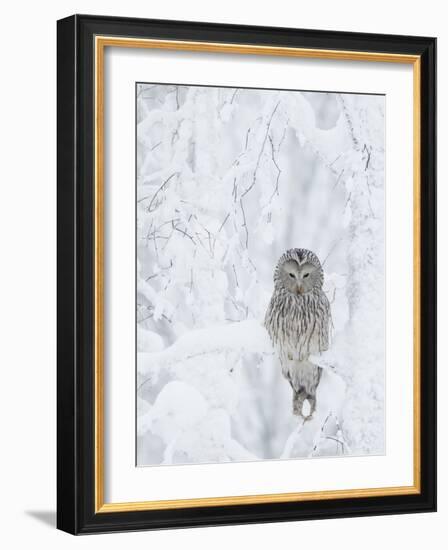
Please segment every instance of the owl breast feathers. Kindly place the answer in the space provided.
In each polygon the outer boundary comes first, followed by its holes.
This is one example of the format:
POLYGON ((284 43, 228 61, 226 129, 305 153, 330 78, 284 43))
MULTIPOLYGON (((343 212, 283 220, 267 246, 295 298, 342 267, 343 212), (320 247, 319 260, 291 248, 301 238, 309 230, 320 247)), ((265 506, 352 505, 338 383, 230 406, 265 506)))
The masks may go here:
POLYGON ((311 355, 328 350, 329 346, 331 319, 330 303, 322 289, 324 276, 320 261, 314 253, 308 250, 295 248, 285 252, 279 260, 274 273, 275 288, 265 318, 265 326, 278 353, 283 366, 290 361, 304 361, 311 355))

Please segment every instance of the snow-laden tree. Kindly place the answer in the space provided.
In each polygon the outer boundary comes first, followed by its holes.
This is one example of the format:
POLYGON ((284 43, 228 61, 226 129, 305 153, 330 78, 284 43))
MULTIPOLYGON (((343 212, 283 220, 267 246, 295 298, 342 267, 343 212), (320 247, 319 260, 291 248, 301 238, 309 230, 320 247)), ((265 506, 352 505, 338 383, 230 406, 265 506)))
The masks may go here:
POLYGON ((209 462, 304 456, 381 453, 384 446, 384 97, 376 96, 143 84, 137 88, 137 226, 138 464, 209 462), (290 388, 281 373, 262 322, 273 287, 273 269, 282 252, 291 247, 310 248, 323 262, 334 325, 334 341, 329 353, 315 360, 325 367, 315 419, 303 426, 292 416, 290 388))

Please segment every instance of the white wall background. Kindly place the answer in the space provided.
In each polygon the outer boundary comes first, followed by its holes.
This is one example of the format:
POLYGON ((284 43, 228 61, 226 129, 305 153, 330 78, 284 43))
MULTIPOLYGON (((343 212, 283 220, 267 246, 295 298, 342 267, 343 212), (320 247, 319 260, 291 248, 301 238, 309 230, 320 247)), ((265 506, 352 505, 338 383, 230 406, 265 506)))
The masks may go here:
MULTIPOLYGON (((78 1, 49 3, 22 1, 8 2, 2 11, 0 109, 0 228, 0 250, 2 265, 0 273, 1 370, 0 395, 1 421, 0 442, 0 539, 7 548, 21 548, 30 544, 48 548, 121 548, 123 544, 170 548, 242 548, 245 544, 267 549, 282 543, 299 547, 380 549, 399 545, 411 550, 433 544, 439 548, 438 539, 445 540, 448 516, 447 475, 448 444, 445 436, 448 402, 442 398, 439 409, 439 513, 433 514, 216 528, 75 538, 55 530, 55 367, 56 302, 55 297, 56 205, 56 19, 75 13, 88 13, 280 26, 439 36, 439 151, 448 148, 447 117, 448 71, 448 39, 442 3, 435 0, 398 2, 378 0, 370 4, 349 0, 303 3, 278 0, 274 3, 232 0, 224 2, 170 0, 162 3, 112 0, 78 1)), ((448 257, 442 252, 444 237, 448 230, 448 218, 440 215, 439 311, 448 306, 448 257)), ((447 169, 442 156, 439 165, 439 212, 448 204, 447 169)), ((443 388, 448 380, 443 358, 440 353, 439 387, 443 388)), ((440 323, 440 341, 448 327, 440 323)))

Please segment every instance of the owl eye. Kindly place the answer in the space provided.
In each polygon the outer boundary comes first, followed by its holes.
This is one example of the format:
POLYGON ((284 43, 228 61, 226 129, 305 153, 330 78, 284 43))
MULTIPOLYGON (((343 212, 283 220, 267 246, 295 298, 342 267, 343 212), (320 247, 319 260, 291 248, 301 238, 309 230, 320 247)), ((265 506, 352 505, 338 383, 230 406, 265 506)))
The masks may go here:
POLYGON ((295 275, 293 273, 289 273, 289 275, 291 278, 295 278, 295 275))
POLYGON ((303 278, 307 278, 309 275, 309 273, 305 273, 303 276, 303 278))

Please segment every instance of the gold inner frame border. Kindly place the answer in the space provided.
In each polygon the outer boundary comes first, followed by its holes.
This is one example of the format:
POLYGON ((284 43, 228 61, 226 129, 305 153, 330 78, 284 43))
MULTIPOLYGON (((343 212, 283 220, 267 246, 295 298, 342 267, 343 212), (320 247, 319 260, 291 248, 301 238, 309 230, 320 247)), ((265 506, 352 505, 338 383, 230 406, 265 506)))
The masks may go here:
POLYGON ((94 84, 95 108, 94 112, 95 144, 95 170, 94 179, 95 211, 94 234, 95 266, 94 289, 95 298, 94 323, 95 330, 94 347, 94 407, 95 413, 94 428, 95 450, 94 485, 95 489, 94 504, 95 513, 101 513, 189 508, 215 506, 308 501, 417 494, 421 493, 421 426, 420 422, 421 392, 420 382, 421 356, 420 328, 421 226, 421 131, 420 127, 421 113, 421 56, 389 53, 299 48, 206 42, 129 38, 110 36, 94 36, 94 55, 95 67, 94 84), (136 48, 172 50, 215 53, 227 53, 373 62, 404 63, 413 65, 413 244, 414 255, 413 276, 413 335, 414 339, 413 360, 413 463, 413 485, 372 488, 234 496, 110 503, 104 502, 104 55, 106 47, 136 48))

